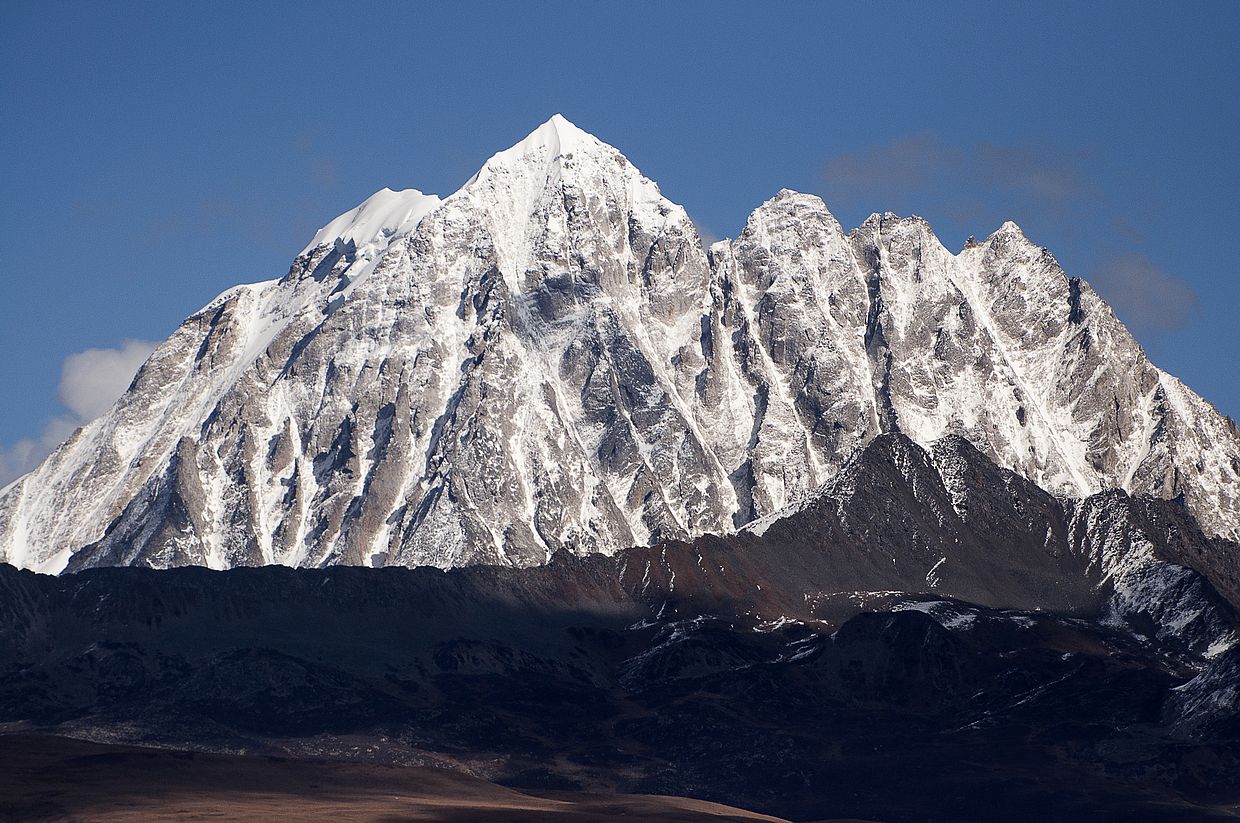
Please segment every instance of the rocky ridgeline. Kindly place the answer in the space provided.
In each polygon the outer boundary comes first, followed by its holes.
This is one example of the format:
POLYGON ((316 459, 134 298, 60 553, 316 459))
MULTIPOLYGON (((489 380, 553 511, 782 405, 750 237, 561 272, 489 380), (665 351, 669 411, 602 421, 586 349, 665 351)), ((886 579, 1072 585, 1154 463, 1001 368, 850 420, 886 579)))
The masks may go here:
MULTIPOLYGON (((874 438, 895 431, 938 453, 965 440, 997 463, 1061 499, 1081 501, 1107 489, 1178 501, 1208 535, 1240 538, 1240 442, 1233 423, 1151 363, 1105 302, 1011 224, 954 255, 920 219, 878 214, 846 233, 817 197, 784 190, 755 210, 739 237, 704 248, 689 216, 615 150, 557 116, 512 148, 493 157, 449 198, 384 190, 324 228, 281 279, 231 289, 186 321, 150 358, 119 402, 0 495, 0 560, 54 573, 105 565, 246 567, 251 565, 540 565, 559 551, 584 554, 733 531, 753 521, 804 505, 874 438)), ((1091 515, 1080 502, 1052 530, 1076 528, 1091 515)), ((1101 569, 1129 568, 1128 555, 1092 558, 1101 569)), ((1048 541, 1057 536, 1020 534, 1019 541, 1048 541)))

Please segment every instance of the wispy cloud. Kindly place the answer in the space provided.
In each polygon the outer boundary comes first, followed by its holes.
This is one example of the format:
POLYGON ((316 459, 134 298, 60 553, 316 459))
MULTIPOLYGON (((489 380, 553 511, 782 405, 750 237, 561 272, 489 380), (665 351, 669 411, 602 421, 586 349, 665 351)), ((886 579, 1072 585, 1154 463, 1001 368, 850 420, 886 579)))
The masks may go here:
POLYGON ((333 189, 339 184, 339 173, 338 164, 335 158, 321 147, 320 135, 314 132, 308 131, 300 134, 294 139, 294 146, 300 158, 307 166, 316 184, 324 189, 333 189))
POLYGON ((45 421, 39 435, 21 439, 9 445, 0 444, 0 487, 33 469, 75 430, 105 412, 127 389, 138 369, 158 344, 126 338, 117 348, 92 348, 69 355, 63 362, 57 397, 69 413, 54 416, 45 421))
MULTIPOLYGON (((289 136, 285 149, 286 173, 304 181, 300 196, 291 198, 271 187, 256 186, 253 181, 232 177, 223 179, 201 198, 179 198, 148 217, 137 239, 149 248, 163 252, 184 250, 185 244, 226 237, 232 242, 239 239, 253 248, 264 248, 293 256, 328 218, 343 210, 337 197, 324 196, 339 192, 342 174, 339 156, 332 152, 319 132, 307 131, 289 136)), ((83 199, 73 202, 73 211, 85 221, 96 221, 120 208, 120 204, 83 199)))
POLYGON ((714 243, 718 241, 722 238, 699 220, 691 218, 694 227, 697 232, 703 248, 708 248, 714 243))
POLYGON ((1037 143, 1005 144, 982 140, 965 145, 951 145, 933 131, 922 131, 853 152, 836 155, 827 162, 824 171, 827 205, 863 206, 869 209, 894 209, 922 214, 937 212, 952 219, 973 220, 984 217, 1000 203, 1015 211, 1030 207, 1040 212, 1064 210, 1094 197, 1095 188, 1082 169, 1085 153, 1037 143))
POLYGON ((886 143, 870 147, 854 152, 839 154, 829 160, 825 172, 828 185, 845 189, 850 196, 864 190, 880 191, 887 189, 902 192, 924 189, 937 177, 949 170, 960 166, 965 153, 943 143, 935 133, 927 131, 901 137, 886 143))
POLYGON ((1163 269, 1142 254, 1126 253, 1104 259, 1088 279, 1102 297, 1108 301, 1122 320, 1136 332, 1169 332, 1186 327, 1199 303, 1197 294, 1188 283, 1163 269))

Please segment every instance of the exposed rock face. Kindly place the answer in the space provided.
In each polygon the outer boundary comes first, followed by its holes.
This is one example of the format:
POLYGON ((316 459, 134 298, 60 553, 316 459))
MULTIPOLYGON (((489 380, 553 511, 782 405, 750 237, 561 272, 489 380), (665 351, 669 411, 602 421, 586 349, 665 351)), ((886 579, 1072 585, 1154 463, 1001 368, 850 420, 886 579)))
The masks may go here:
POLYGON ((1058 496, 1082 498, 1110 488, 1182 501, 1208 534, 1240 538, 1240 440, 1233 424, 1177 381, 1154 367, 1104 302, 1010 224, 953 256, 920 219, 877 214, 847 234, 818 198, 785 190, 756 210, 738 238, 704 249, 689 217, 617 152, 558 116, 491 160, 448 199, 386 189, 320 231, 282 279, 231 289, 190 318, 154 353, 118 404, 0 495, 0 561, 54 572, 103 565, 400 565, 539 564, 561 549, 580 554, 729 531, 790 506, 837 477, 845 463, 879 434, 900 431, 926 447, 950 435, 963 437, 999 464, 1058 496))

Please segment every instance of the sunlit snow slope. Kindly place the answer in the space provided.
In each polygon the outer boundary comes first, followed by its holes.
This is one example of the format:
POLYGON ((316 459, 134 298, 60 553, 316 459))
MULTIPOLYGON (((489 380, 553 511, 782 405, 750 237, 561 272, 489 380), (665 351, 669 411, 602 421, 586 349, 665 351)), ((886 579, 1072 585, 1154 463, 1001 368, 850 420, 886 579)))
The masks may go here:
POLYGON ((1061 496, 1080 497, 1111 487, 1182 500, 1208 533, 1240 538, 1240 439, 1233 424, 1174 378, 1156 369, 1107 305, 1011 223, 955 255, 943 247, 924 220, 876 214, 847 234, 817 197, 784 190, 754 211, 739 237, 704 249, 691 220, 618 152, 557 115, 515 146, 494 156, 449 198, 384 189, 321 229, 282 279, 230 289, 185 322, 150 358, 119 402, 0 495, 0 561, 50 572, 101 565, 250 565, 543 563, 554 551, 605 552, 662 538, 727 531, 798 502, 880 432, 899 431, 925 445, 959 433, 996 461, 1061 496))

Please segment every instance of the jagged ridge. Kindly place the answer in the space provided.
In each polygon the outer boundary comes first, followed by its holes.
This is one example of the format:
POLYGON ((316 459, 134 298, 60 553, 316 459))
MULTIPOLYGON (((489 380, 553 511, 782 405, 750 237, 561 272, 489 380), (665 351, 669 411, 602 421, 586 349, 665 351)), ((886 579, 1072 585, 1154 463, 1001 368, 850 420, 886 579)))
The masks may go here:
POLYGON ((1080 498, 1110 488, 1182 500, 1207 533, 1240 537, 1240 444, 1233 424, 1152 364, 1102 300, 1011 224, 953 256, 920 219, 877 214, 847 234, 818 198, 784 190, 755 211, 738 238, 704 249, 689 217, 614 149, 556 116, 512 148, 493 157, 449 198, 385 190, 322 229, 282 279, 231 289, 186 321, 152 356, 118 404, 0 495, 0 558, 16 565, 55 571, 101 565, 253 565, 542 563, 558 550, 611 553, 626 546, 730 530, 799 502, 881 432, 900 431, 926 446, 952 434, 963 436, 1001 465, 1062 496, 1080 498))

